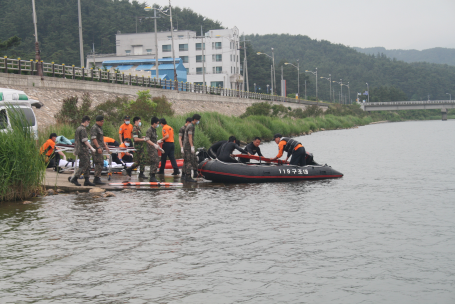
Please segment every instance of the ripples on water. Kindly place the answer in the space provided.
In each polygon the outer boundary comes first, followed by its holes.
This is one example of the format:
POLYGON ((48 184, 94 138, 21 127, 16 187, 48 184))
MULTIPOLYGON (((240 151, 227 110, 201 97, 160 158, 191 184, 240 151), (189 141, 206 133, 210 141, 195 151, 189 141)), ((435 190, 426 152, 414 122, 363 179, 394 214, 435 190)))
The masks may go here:
MULTIPOLYGON (((0 303, 16 302, 61 303, 385 303, 455 303, 455 174, 455 143, 453 139, 455 121, 433 121, 398 123, 367 126, 352 130, 321 132, 300 139, 317 161, 329 164, 346 175, 339 180, 265 184, 229 185, 221 187, 152 192, 118 193, 116 198, 88 200, 82 195, 61 195, 42 199, 31 205, 7 204, 0 207, 0 303)), ((276 153, 276 145, 271 143, 262 146, 266 156, 276 153)))

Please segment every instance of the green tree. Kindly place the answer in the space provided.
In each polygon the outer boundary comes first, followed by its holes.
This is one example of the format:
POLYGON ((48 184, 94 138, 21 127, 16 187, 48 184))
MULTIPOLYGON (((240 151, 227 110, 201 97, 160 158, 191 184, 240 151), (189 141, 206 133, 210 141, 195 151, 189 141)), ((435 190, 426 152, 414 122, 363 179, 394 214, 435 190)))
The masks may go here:
POLYGON ((21 40, 19 37, 15 36, 14 36, 4 41, 0 40, 0 56, 4 56, 6 50, 11 49, 9 48, 15 47, 19 45, 21 40))

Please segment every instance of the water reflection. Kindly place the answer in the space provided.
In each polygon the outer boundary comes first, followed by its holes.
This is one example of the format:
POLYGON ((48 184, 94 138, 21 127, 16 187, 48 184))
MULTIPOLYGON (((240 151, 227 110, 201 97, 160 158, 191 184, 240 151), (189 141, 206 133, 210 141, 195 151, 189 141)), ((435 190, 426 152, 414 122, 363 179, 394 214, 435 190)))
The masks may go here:
MULTIPOLYGON (((41 199, 30 205, 5 204, 0 207, 0 302, 57 302, 208 303, 327 303, 451 303, 455 301, 453 289, 455 268, 455 231, 453 201, 455 191, 454 162, 455 142, 446 140, 455 126, 452 120, 442 124, 438 122, 416 122, 372 126, 346 131, 323 132, 300 138, 307 149, 315 154, 316 160, 331 165, 345 174, 343 179, 284 183, 198 185, 171 191, 139 191, 132 193, 116 192, 117 197, 92 199, 84 195, 60 195, 41 199), (425 146, 425 154, 431 155, 432 165, 416 171, 416 166, 422 162, 422 154, 415 152, 425 146)), ((275 143, 260 148, 269 155, 277 152, 275 143)))

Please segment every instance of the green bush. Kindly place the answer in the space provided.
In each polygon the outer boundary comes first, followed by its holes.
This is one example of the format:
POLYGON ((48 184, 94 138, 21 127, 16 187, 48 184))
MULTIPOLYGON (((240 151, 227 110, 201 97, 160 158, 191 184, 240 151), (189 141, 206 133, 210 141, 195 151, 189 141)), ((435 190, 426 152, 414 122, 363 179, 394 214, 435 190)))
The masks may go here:
POLYGON ((33 132, 30 131, 29 124, 22 112, 17 111, 13 108, 8 108, 9 116, 12 129, 7 132, 0 132, 0 181, 0 201, 22 200, 33 196, 43 190, 43 184, 46 166, 44 159, 39 152, 39 148, 36 144, 33 132))

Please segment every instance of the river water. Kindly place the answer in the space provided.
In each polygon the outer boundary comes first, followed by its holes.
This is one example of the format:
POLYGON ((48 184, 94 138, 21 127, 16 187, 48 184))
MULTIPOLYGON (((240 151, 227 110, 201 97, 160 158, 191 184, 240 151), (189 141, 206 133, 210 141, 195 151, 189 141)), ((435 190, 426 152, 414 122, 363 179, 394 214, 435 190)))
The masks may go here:
MULTIPOLYGON (((326 131, 299 138, 308 150, 314 153, 316 161, 329 164, 346 175, 338 180, 265 184, 223 185, 164 191, 116 192, 117 197, 88 200, 86 195, 62 195, 42 198, 29 205, 8 204, 0 206, 0 303, 350 303, 455 303, 455 142, 453 138, 455 124, 454 120, 377 124, 349 130, 326 131)), ((266 156, 273 156, 277 150, 276 143, 266 143, 261 147, 266 156)))

